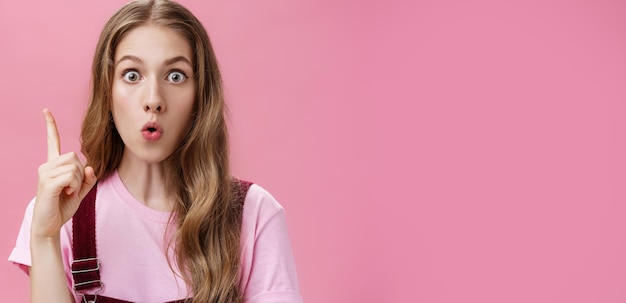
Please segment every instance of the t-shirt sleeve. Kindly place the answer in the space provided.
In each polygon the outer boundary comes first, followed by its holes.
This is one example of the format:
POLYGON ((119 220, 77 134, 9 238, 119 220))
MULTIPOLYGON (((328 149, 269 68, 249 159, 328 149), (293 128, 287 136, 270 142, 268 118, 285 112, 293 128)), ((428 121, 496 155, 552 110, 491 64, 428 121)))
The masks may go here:
POLYGON ((242 233, 242 283, 244 295, 244 302, 249 303, 296 303, 304 301, 300 295, 295 263, 288 235, 284 209, 270 194, 258 185, 252 185, 245 200, 242 233))
POLYGON ((33 198, 26 208, 23 220, 17 237, 16 244, 11 253, 8 260, 18 266, 28 274, 28 269, 31 265, 30 244, 30 235, 32 216, 33 218, 34 203, 35 199, 33 198))
MULTIPOLYGON (((28 205, 25 211, 24 217, 18 234, 15 246, 9 256, 8 261, 13 263, 23 270, 27 274, 32 263, 30 249, 30 238, 31 226, 34 210, 35 198, 33 198, 28 205)), ((66 274, 66 279, 68 283, 68 287, 72 285, 72 279, 69 264, 70 264, 69 260, 71 257, 71 246, 70 242, 71 234, 71 220, 63 226, 60 233, 62 260, 66 274)))

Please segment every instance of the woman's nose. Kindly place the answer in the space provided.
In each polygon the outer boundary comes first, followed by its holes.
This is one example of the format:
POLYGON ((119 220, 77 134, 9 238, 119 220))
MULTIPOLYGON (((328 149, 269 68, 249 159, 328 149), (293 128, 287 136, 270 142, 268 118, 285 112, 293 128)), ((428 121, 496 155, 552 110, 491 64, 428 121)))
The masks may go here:
POLYGON ((153 112, 158 113, 165 111, 165 106, 160 87, 158 80, 154 79, 148 83, 147 91, 147 95, 144 101, 144 110, 153 112))

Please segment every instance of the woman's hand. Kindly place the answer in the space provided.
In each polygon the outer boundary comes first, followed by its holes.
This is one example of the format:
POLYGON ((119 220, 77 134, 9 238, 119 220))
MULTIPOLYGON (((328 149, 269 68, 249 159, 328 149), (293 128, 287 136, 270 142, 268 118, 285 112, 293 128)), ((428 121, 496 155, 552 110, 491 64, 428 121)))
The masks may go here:
POLYGON ((92 167, 84 166, 76 154, 72 152, 60 155, 60 141, 57 127, 54 118, 49 110, 44 109, 47 131, 47 146, 48 152, 47 161, 38 168, 39 181, 31 230, 31 238, 45 238, 58 237, 61 228, 76 212, 83 198, 91 189, 97 181, 92 167))

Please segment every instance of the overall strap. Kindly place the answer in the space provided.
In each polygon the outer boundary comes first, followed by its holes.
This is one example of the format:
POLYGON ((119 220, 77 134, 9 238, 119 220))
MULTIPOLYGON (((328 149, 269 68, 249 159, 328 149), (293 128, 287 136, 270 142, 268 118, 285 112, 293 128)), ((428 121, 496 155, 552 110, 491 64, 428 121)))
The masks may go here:
POLYGON ((73 228, 72 226, 73 240, 72 247, 74 259, 71 266, 74 280, 74 291, 80 291, 93 288, 98 288, 98 292, 102 290, 102 283, 100 277, 100 263, 97 257, 96 246, 96 237, 95 206, 97 190, 97 183, 83 199, 77 211, 73 217, 73 228))
POLYGON ((234 178, 233 181, 233 200, 235 204, 235 206, 243 210, 243 206, 245 201, 245 198, 249 189, 253 183, 248 181, 243 180, 234 178))
MULTIPOLYGON (((122 300, 112 298, 103 296, 91 295, 84 295, 84 300, 88 302, 103 303, 133 303, 133 302, 122 300)), ((193 300, 190 298, 186 299, 184 299, 173 301, 165 302, 168 303, 189 303, 193 300)))

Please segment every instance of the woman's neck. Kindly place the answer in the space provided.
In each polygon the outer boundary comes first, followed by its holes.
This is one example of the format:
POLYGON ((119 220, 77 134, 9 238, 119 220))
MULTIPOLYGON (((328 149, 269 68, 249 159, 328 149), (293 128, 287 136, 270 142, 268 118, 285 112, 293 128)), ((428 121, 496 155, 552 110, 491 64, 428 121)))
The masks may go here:
POLYGON ((120 164, 117 169, 120 179, 131 194, 140 202, 153 209, 160 211, 171 211, 173 206, 173 202, 171 194, 167 191, 163 163, 148 163, 140 161, 124 156, 120 164))

